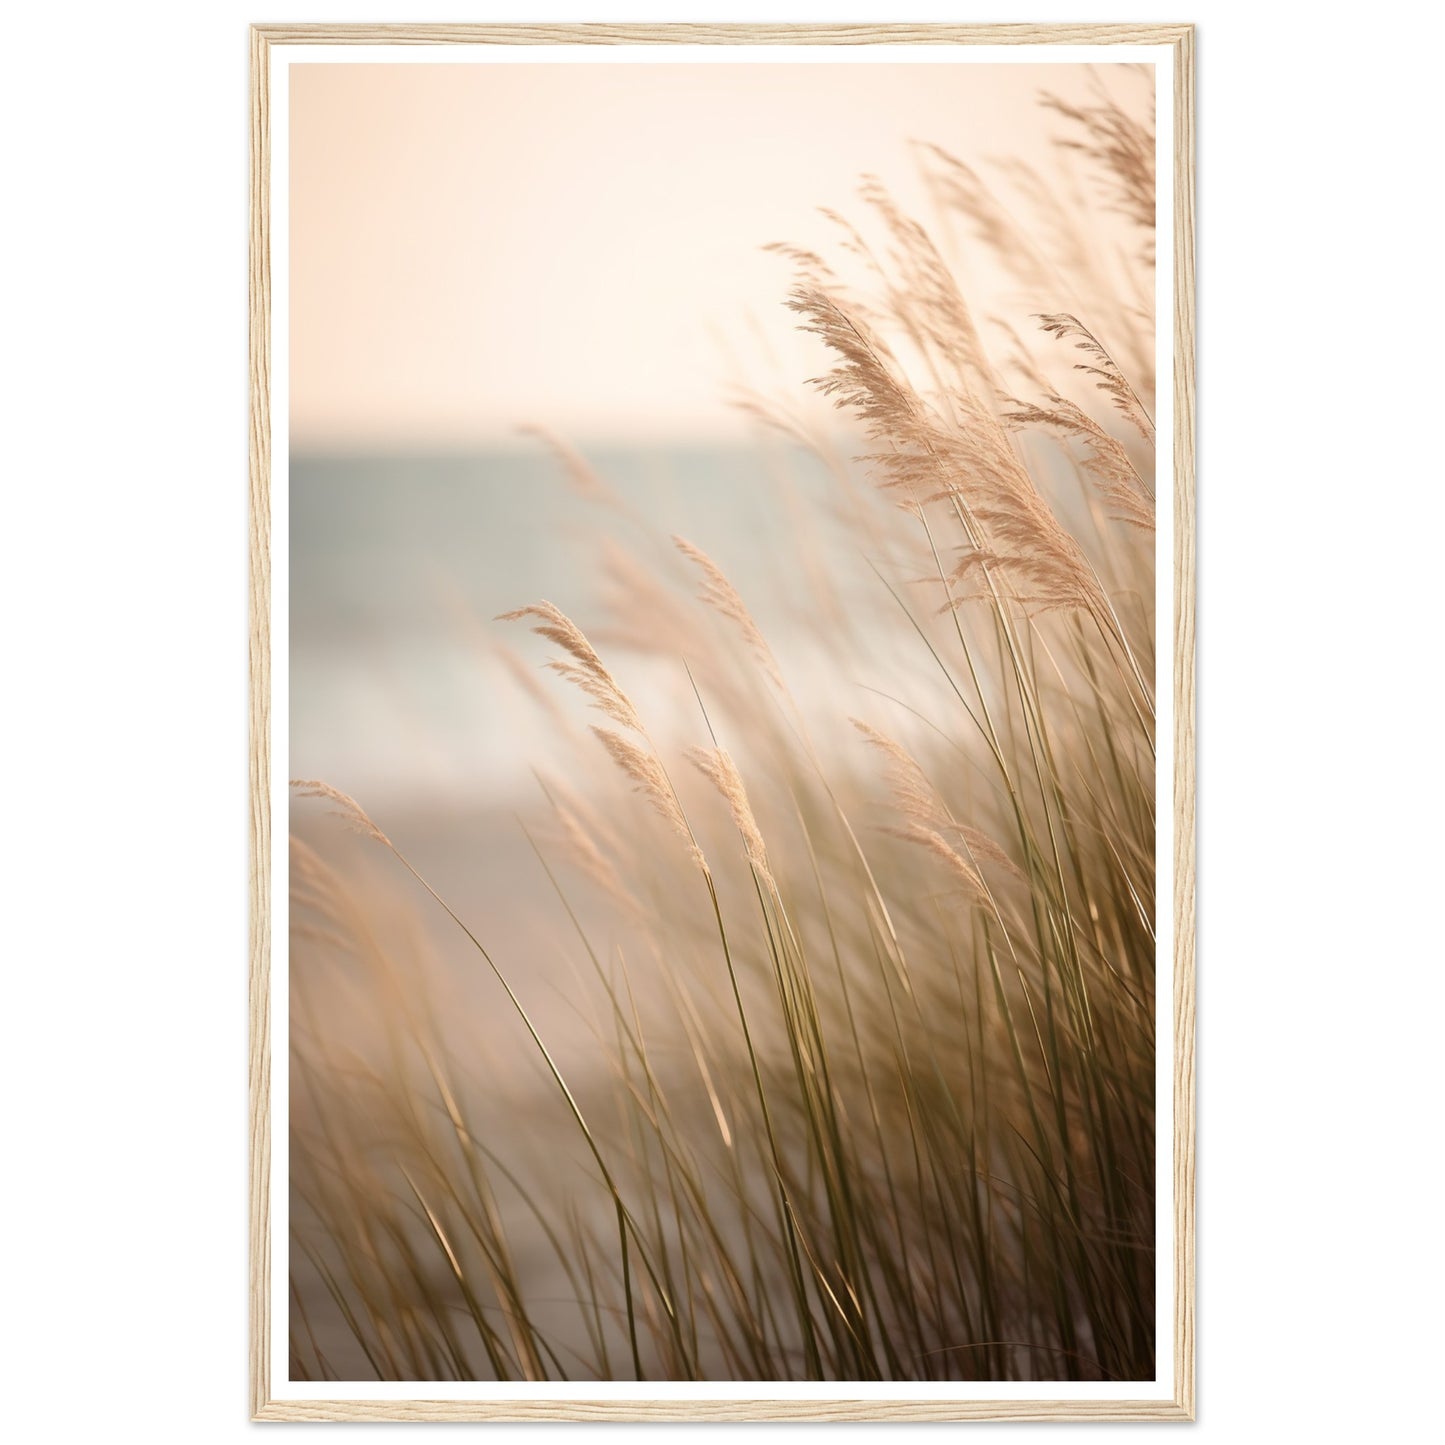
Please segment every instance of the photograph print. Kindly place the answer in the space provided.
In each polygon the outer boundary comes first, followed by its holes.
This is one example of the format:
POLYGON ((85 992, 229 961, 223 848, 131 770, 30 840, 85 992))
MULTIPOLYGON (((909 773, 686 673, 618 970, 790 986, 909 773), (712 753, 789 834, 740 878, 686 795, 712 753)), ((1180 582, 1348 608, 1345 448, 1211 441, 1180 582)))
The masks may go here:
POLYGON ((272 1381, 320 1400, 396 1385, 395 1398, 547 1398, 548 1389, 683 1382, 754 1397, 825 1382, 841 1397, 1140 1399, 1169 1379, 1175 1352, 1175 571, 1172 64, 1130 47, 877 47, 533 46, 295 50, 272 74, 271 644, 272 1381))

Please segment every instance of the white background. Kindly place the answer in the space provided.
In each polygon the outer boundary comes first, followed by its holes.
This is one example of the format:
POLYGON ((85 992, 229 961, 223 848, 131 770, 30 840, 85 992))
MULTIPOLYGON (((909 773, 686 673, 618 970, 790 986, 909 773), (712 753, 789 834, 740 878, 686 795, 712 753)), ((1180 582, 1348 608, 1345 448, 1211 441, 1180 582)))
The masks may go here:
MULTIPOLYGON (((0 711, 5 1172, 0 1328, 8 1424, 18 1439, 241 1440, 246 1424, 246 23, 257 19, 413 19, 402 4, 212 4, 82 4, 8 19, 3 84, 3 404, 0 574, 7 655, 0 711)), ((1199 24, 1200 462, 1200 1425, 1217 1442, 1348 1435, 1418 1439, 1439 1367, 1438 1097, 1440 826, 1438 668, 1441 575, 1439 21, 1366 6, 1046 4, 1023 12, 911 3, 896 19, 1193 19, 1199 24)), ((461 7, 436 2, 414 19, 721 19, 731 6, 461 7)), ((879 20, 889 6, 793 3, 724 18, 879 20)), ((1174 1427, 1089 1427, 1089 1435, 1135 1439, 1174 1427)))

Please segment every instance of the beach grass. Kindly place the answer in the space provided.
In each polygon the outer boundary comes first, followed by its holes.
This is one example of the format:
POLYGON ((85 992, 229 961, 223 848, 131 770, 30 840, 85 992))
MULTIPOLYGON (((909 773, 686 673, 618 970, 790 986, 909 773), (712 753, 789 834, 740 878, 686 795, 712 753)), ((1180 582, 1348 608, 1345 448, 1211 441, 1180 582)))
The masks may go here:
MULTIPOLYGON (((969 165, 934 147, 919 148, 938 214, 927 227, 868 181, 858 222, 838 220, 838 256, 777 247, 795 274, 783 303, 827 359, 811 389, 834 408, 828 430, 798 397, 741 397, 758 420, 821 457, 832 479, 826 522, 866 570, 846 587, 796 541, 797 623, 832 670, 826 688, 796 678, 739 590, 697 540, 650 536, 645 519, 624 519, 631 554, 610 556, 618 605, 592 619, 526 597, 494 627, 499 641, 529 627, 550 651, 542 708, 585 704, 570 775, 538 779, 546 826, 515 825, 568 932, 577 1027, 560 1043, 530 1000, 527 961, 496 956, 463 902, 442 897, 361 804, 323 781, 297 783, 298 807, 328 806, 363 836, 373 860, 297 838, 292 858, 292 1376, 311 1379, 1147 1380, 1155 1376, 1155 686, 1151 136, 1104 98, 1095 108, 1056 108, 1096 186, 1090 207, 1037 187, 1028 229, 969 165), (459 932, 518 1045, 503 1061, 430 995, 418 914, 459 932), (968 227, 1040 311, 978 315, 940 238, 968 227), (689 713, 690 740, 633 698, 627 671, 642 656, 669 669, 689 713), (1106 214, 1115 249, 1089 250, 1106 214), (348 1009, 365 1019, 366 1047, 348 1034, 348 1009)), ((579 505, 611 506, 580 453, 569 454, 579 505)))

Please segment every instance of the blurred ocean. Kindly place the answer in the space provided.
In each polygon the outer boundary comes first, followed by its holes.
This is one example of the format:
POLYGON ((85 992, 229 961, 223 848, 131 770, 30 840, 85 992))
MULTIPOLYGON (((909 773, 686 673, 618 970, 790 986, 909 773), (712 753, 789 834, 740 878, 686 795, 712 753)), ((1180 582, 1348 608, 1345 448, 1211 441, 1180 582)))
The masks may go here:
MULTIPOLYGON (((373 804, 427 805, 429 800, 505 806, 519 788, 536 794, 518 728, 537 728, 536 704, 525 702, 494 653, 500 639, 535 666, 544 686, 565 692, 540 666, 553 653, 520 623, 495 623, 495 615, 546 598, 594 633, 604 618, 603 539, 661 567, 677 565, 668 538, 678 533, 704 549, 728 574, 780 656, 795 652, 792 620, 806 604, 806 557, 849 555, 844 568, 862 565, 834 517, 839 484, 811 452, 745 447, 588 449, 587 457, 616 504, 582 496, 556 454, 537 446, 464 455, 400 456, 292 456, 290 470, 290 773, 325 778, 373 804)), ((628 685, 646 694, 647 680, 633 667, 628 685)))
MULTIPOLYGON (((603 721, 575 688, 546 669, 557 648, 530 633, 530 621, 499 622, 496 615, 547 598, 576 620, 621 679, 660 747, 708 741, 680 656, 628 648, 612 636, 605 556, 623 551, 636 560, 644 583, 662 587, 671 616, 635 609, 631 624, 647 635, 679 620, 698 590, 699 576, 671 544, 678 533, 713 557, 745 599, 796 693, 820 711, 845 696, 832 721, 858 747, 845 716, 858 708, 859 687, 901 667, 896 628, 855 676, 838 674, 842 623, 821 625, 815 583, 825 571, 830 589, 869 588, 869 606, 846 609, 867 616, 888 600, 860 552, 857 530, 838 515, 850 492, 817 456, 792 447, 589 448, 586 456, 610 496, 583 494, 560 457, 536 445, 483 453, 421 456, 292 456, 290 468, 289 777, 320 778, 356 797, 440 893, 482 932, 495 956, 529 990, 528 1003, 552 1040, 576 1049, 584 1073, 590 1035, 562 999, 574 992, 570 933, 560 939, 550 882, 528 844, 522 825, 546 827, 551 816, 536 774, 550 773, 582 791, 617 779, 600 752, 553 722, 498 654, 503 642, 567 718, 580 725, 603 721)), ((293 804, 293 828, 332 857, 339 848, 413 901, 442 969, 452 1022, 472 1032, 484 1025, 493 1049, 527 1060, 520 1034, 460 932, 395 868, 309 801, 293 804)), ((596 890, 577 889, 574 904, 583 923, 605 941, 616 920, 596 890)))

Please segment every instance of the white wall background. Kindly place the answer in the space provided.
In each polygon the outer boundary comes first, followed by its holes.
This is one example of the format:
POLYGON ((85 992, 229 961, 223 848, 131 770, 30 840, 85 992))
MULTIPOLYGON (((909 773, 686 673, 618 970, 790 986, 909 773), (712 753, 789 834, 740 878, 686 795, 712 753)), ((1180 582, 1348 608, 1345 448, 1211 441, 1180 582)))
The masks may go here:
MULTIPOLYGON (((246 1424, 246 654, 246 24, 254 19, 408 19, 402 3, 139 3, 27 9, 7 20, 4 85, 3 505, 0 550, 7 659, 0 717, 4 1071, 3 1409, 17 1439, 241 1440, 246 1424)), ((1193 19, 1199 23, 1200 238, 1200 1430, 1217 1443, 1345 1435, 1419 1439, 1439 1364, 1439 1028, 1441 499, 1438 22, 1423 6, 1053 3, 1026 9, 1028 19, 1193 19)), ((717 19, 732 6, 436 4, 424 19, 717 19)), ((725 18, 879 20, 891 6, 794 1, 725 18)), ((1020 19, 1012 7, 914 4, 907 19, 1020 19)), ((1137 1440, 1165 1428, 1098 1427, 1090 1435, 1137 1440)))

